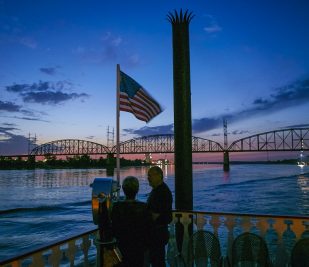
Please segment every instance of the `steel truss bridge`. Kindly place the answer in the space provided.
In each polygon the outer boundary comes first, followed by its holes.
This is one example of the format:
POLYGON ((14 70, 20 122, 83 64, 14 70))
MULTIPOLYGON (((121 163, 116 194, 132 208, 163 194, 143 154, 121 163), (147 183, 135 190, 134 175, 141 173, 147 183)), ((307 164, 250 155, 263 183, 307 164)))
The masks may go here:
MULTIPOLYGON (((277 130, 258 134, 246 137, 235 141, 226 149, 219 143, 214 141, 198 137, 192 136, 192 153, 226 152, 249 152, 272 151, 309 151, 309 128, 295 128, 291 129, 277 130)), ((116 154, 116 146, 108 147, 101 144, 85 140, 69 139, 58 140, 43 144, 36 147, 31 151, 30 155, 35 155, 39 156, 48 155, 81 155, 85 154, 92 155, 116 154)), ((136 154, 159 153, 174 153, 174 135, 170 134, 166 134, 162 135, 152 135, 133 139, 120 143, 120 154, 136 154)))

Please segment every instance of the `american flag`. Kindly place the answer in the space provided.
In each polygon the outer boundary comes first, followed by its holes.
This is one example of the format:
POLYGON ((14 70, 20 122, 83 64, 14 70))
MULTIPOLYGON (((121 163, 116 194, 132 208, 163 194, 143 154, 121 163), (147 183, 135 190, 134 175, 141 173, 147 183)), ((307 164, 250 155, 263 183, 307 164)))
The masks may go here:
POLYGON ((144 88, 140 85, 133 79, 122 71, 120 71, 120 82, 119 105, 119 110, 128 112, 133 113, 136 118, 143 121, 148 122, 157 115, 162 112, 162 110, 158 102, 151 97, 144 88))

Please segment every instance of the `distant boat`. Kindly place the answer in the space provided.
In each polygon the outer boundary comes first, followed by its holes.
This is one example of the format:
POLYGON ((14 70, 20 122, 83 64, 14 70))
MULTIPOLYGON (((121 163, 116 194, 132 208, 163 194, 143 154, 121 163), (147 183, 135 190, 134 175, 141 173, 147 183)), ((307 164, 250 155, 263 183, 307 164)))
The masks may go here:
POLYGON ((306 166, 306 162, 302 161, 299 161, 298 163, 297 161, 297 165, 302 168, 305 166, 306 166))
POLYGON ((304 158, 303 154, 303 151, 301 151, 298 162, 297 163, 298 166, 302 168, 308 164, 304 161, 303 156, 304 158))

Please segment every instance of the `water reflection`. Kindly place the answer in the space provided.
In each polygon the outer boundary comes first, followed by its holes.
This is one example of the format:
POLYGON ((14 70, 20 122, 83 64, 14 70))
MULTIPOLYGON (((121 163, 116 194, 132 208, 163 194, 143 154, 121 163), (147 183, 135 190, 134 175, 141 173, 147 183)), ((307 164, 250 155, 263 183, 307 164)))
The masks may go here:
POLYGON ((309 210, 309 178, 304 175, 299 175, 297 178, 297 183, 301 193, 300 194, 300 205, 299 203, 300 209, 301 209, 305 212, 309 210))
MULTIPOLYGON (((298 166, 282 165, 233 165, 230 172, 223 172, 222 165, 208 164, 193 165, 193 186, 194 208, 201 210, 223 211, 230 212, 249 212, 287 214, 308 214, 309 206, 309 178, 308 173, 300 174, 298 166)), ((89 186, 95 177, 107 177, 106 169, 60 169, 54 170, 35 169, 37 170, 0 171, 0 210, 23 206, 32 206, 36 203, 43 204, 70 203, 76 201, 91 201, 91 190, 89 186)), ((120 184, 127 175, 136 176, 140 182, 140 190, 137 197, 144 202, 151 190, 147 178, 148 167, 127 167, 120 170, 120 184)), ((164 179, 174 195, 175 191, 175 165, 162 165, 164 179)), ((116 179, 116 171, 113 178, 116 179)))
POLYGON ((223 181, 226 183, 230 181, 230 172, 228 171, 224 171, 223 174, 223 181))

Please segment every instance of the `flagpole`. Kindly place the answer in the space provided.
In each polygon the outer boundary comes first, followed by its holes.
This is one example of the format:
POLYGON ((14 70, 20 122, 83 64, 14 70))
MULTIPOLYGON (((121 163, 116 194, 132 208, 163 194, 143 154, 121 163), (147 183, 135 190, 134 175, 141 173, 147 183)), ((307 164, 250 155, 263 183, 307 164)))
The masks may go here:
MULTIPOLYGON (((120 145, 119 147, 120 139, 120 113, 119 104, 120 100, 119 96, 120 92, 120 66, 121 65, 117 64, 116 71, 117 80, 116 91, 116 103, 117 101, 116 108, 116 146, 117 152, 116 161, 116 165, 117 181, 119 184, 120 186, 120 157, 119 159, 120 151, 120 145)), ((118 191, 118 195, 119 197, 119 193, 118 191)))

